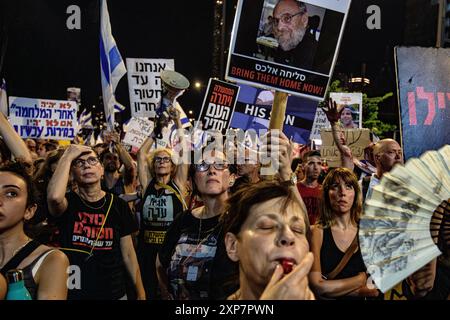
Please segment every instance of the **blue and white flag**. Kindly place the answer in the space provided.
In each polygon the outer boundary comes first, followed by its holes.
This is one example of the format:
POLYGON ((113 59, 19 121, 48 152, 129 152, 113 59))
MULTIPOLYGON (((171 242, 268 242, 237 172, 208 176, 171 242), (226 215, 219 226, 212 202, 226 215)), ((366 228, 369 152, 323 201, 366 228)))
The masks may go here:
POLYGON ((112 35, 110 20, 106 0, 100 0, 101 2, 100 8, 101 12, 100 39, 100 56, 101 76, 103 100, 106 121, 109 129, 113 131, 114 125, 114 112, 118 111, 122 111, 126 108, 115 100, 115 91, 120 79, 127 73, 126 68, 115 41, 112 35))
POLYGON ((6 116, 8 116, 8 102, 6 88, 6 84, 5 79, 2 79, 0 86, 0 112, 4 114, 6 116))
POLYGON ((87 109, 84 109, 80 115, 79 117, 78 124, 78 128, 79 130, 84 129, 94 129, 92 122, 92 112, 87 112, 87 109))

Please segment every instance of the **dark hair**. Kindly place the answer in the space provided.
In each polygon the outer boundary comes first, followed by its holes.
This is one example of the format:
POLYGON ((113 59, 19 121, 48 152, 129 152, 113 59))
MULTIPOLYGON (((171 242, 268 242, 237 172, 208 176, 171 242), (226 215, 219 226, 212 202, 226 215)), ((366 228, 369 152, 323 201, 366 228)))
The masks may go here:
POLYGON ((303 155, 302 159, 304 164, 305 163, 306 165, 307 161, 307 158, 310 157, 318 157, 320 158, 321 156, 320 151, 316 150, 312 150, 307 152, 303 155))
POLYGON ((12 173, 21 178, 25 182, 27 190, 27 205, 26 203, 27 208, 31 207, 37 203, 37 199, 33 182, 32 183, 32 178, 30 174, 31 166, 27 163, 19 161, 7 161, 0 165, 0 172, 8 172, 12 173))
POLYGON ((47 142, 43 144, 44 147, 46 151, 47 152, 55 150, 58 148, 58 145, 52 142, 47 142))
POLYGON ((121 162, 118 153, 114 152, 111 152, 109 148, 108 148, 104 150, 100 153, 99 158, 102 163, 104 161, 104 157, 108 154, 117 155, 119 159, 120 163, 121 162))
POLYGON ((291 167, 291 169, 294 173, 297 168, 297 166, 303 162, 302 158, 297 157, 292 160, 291 167))
POLYGON ((7 161, 11 159, 11 153, 9 149, 4 141, 2 137, 0 137, 0 153, 1 161, 7 161))
MULTIPOLYGON (((256 184, 249 185, 236 191, 228 200, 226 213, 221 216, 224 229, 224 235, 228 232, 238 235, 242 227, 249 215, 251 207, 257 204, 262 203, 275 198, 281 197, 285 198, 283 205, 282 210, 286 209, 289 203, 296 202, 295 197, 289 187, 276 181, 262 181, 256 184)), ((308 240, 310 239, 309 232, 310 232, 308 216, 307 216, 306 212, 302 212, 306 227, 306 235, 308 240)), ((302 208, 301 203, 298 207, 302 208)))
POLYGON ((320 216, 318 222, 322 227, 326 228, 331 227, 334 223, 334 214, 332 210, 329 194, 332 184, 337 182, 340 179, 349 184, 353 187, 355 194, 354 200, 351 209, 351 221, 356 225, 359 221, 360 217, 362 213, 362 196, 360 187, 356 176, 353 172, 346 168, 336 168, 329 172, 324 181, 322 187, 322 200, 320 203, 320 216))

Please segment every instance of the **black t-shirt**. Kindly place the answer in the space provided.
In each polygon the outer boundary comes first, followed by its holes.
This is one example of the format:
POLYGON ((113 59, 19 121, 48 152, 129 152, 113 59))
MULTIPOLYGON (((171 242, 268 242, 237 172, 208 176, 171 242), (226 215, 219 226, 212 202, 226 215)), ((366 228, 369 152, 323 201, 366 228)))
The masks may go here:
POLYGON ((186 211, 176 217, 168 231, 159 254, 161 263, 168 273, 169 291, 177 300, 224 299, 238 289, 238 264, 230 260, 226 253, 222 225, 219 221, 219 216, 206 219, 199 219, 193 216, 190 211, 186 211))
POLYGON ((129 235, 137 230, 137 226, 128 206, 122 199, 114 196, 109 214, 106 219, 103 230, 100 234, 97 244, 94 248, 92 256, 89 254, 104 221, 113 196, 109 192, 103 198, 96 202, 90 202, 83 200, 75 192, 69 192, 66 196, 69 206, 62 216, 56 220, 60 231, 59 240, 61 247, 68 257, 70 262, 73 274, 69 274, 69 299, 105 299, 112 300, 120 298, 125 295, 125 279, 123 259, 120 246, 120 238, 129 235), (76 277, 78 269, 81 276, 80 283, 74 278, 71 285, 71 276, 76 277))

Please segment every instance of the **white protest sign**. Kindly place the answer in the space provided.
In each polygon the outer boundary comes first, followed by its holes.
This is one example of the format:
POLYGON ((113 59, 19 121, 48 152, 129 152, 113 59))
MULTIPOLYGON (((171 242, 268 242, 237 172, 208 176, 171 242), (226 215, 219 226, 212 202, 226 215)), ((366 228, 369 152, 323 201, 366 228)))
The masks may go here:
POLYGON ((10 115, 9 120, 12 125, 18 134, 23 138, 49 139, 64 140, 73 140, 77 132, 77 103, 73 101, 42 99, 15 97, 10 97, 9 100, 10 115))
POLYGON ((123 142, 130 145, 134 147, 140 148, 143 143, 147 137, 151 135, 154 127, 154 122, 150 120, 143 118, 138 118, 134 117, 130 119, 128 125, 127 123, 127 128, 125 136, 123 142))
POLYGON ((320 133, 321 129, 331 128, 331 125, 326 116, 325 112, 319 107, 317 107, 315 116, 310 136, 310 140, 318 140, 322 139, 320 133))
POLYGON ((154 59, 132 58, 128 58, 126 59, 130 101, 131 113, 133 117, 144 117, 155 118, 155 111, 161 99, 161 85, 160 72, 164 70, 174 70, 174 59, 154 59))

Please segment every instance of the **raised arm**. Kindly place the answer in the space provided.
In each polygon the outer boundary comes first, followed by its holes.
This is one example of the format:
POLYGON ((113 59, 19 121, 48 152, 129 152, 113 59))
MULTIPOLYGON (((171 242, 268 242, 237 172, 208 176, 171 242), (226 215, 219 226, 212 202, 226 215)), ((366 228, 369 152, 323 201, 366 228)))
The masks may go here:
POLYGON ((6 145, 11 152, 14 157, 23 161, 29 164, 32 164, 32 158, 30 153, 25 143, 19 135, 14 129, 3 113, 0 113, 0 134, 3 138, 6 145))
POLYGON ((147 159, 150 149, 154 142, 154 133, 152 133, 144 142, 139 150, 137 154, 138 174, 139 181, 142 187, 142 190, 145 191, 148 185, 152 178, 150 171, 148 167, 147 159))
POLYGON ((185 187, 187 182, 189 165, 187 159, 187 151, 188 153, 186 141, 184 134, 184 130, 180 118, 180 113, 175 107, 170 107, 168 110, 170 116, 174 121, 177 129, 177 133, 179 141, 179 145, 178 146, 179 150, 178 154, 180 162, 177 165, 177 169, 175 177, 175 181, 177 185, 181 190, 184 197, 185 187))
POLYGON ((340 153, 341 157, 341 166, 349 169, 350 170, 354 170, 353 156, 349 147, 345 145, 345 137, 341 129, 338 125, 338 121, 341 116, 342 110, 338 111, 336 102, 329 98, 327 108, 323 108, 324 111, 331 125, 333 139, 340 153))
MULTIPOLYGON (((289 187, 296 200, 304 211, 306 214, 307 210, 302 198, 298 190, 296 183, 292 179, 293 172, 291 168, 292 158, 292 146, 291 142, 281 130, 279 132, 279 137, 273 136, 271 134, 270 140, 270 144, 278 144, 279 148, 278 167, 278 173, 280 182, 285 182, 289 184, 289 187)), ((270 154, 270 148, 267 153, 270 154)))
POLYGON ((112 135, 112 140, 114 143, 115 149, 116 149, 120 159, 124 166, 125 172, 124 171, 125 183, 127 185, 134 185, 135 172, 136 170, 134 163, 133 165, 133 160, 131 156, 125 149, 122 145, 120 139, 120 137, 118 133, 114 132, 112 135))
POLYGON ((71 144, 66 150, 58 162, 56 169, 48 185, 47 194, 47 201, 50 214, 54 216, 59 216, 67 209, 68 203, 65 195, 69 178, 72 161, 79 157, 83 153, 88 152, 86 153, 93 152, 91 148, 86 146, 71 144))

